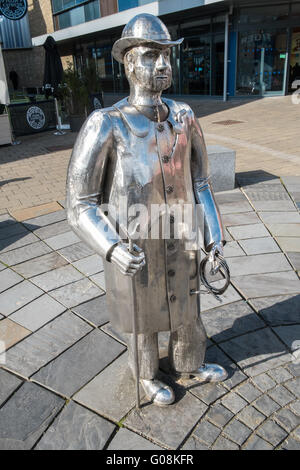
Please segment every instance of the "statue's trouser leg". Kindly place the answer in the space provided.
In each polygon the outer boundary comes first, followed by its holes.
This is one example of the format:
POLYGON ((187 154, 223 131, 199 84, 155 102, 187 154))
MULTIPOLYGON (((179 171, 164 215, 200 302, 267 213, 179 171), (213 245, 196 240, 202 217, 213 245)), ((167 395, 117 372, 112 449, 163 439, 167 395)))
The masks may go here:
MULTIPOLYGON (((156 377, 158 371, 159 365, 158 337, 157 332, 149 335, 139 334, 138 337, 138 348, 139 370, 139 374, 141 379, 146 379, 150 380, 156 377)), ((133 346, 134 338, 133 334, 127 334, 126 336, 129 354, 129 363, 130 367, 134 375, 134 366, 135 362, 134 357, 134 348, 133 346)))
POLYGON ((183 326, 177 330, 171 333, 169 344, 169 359, 172 369, 179 373, 188 373, 196 370, 203 364, 206 350, 206 333, 201 318, 199 317, 192 323, 186 326, 183 326))

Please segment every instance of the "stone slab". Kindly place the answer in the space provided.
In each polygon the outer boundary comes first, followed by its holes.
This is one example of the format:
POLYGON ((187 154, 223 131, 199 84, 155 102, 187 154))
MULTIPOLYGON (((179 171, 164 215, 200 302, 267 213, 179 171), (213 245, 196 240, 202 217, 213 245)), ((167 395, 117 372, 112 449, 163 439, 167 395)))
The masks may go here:
POLYGON ((287 252, 286 255, 287 255, 290 262, 296 271, 300 272, 300 253, 298 252, 287 252))
POLYGON ((296 274, 293 271, 277 272, 262 274, 256 274, 236 277, 231 281, 239 291, 248 299, 270 296, 289 294, 298 294, 300 291, 300 282, 296 274))
POLYGON ((193 435, 191 435, 187 440, 183 446, 182 446, 181 450, 209 450, 209 447, 207 446, 193 435))
POLYGON ((245 240, 242 240, 239 242, 242 248, 246 253, 248 255, 255 255, 267 253, 273 253, 280 252, 280 249, 277 244, 273 239, 272 237, 266 237, 262 238, 257 238, 245 240))
POLYGON ((150 441, 142 437, 135 433, 134 433, 123 427, 119 429, 119 430, 115 436, 112 440, 108 447, 108 450, 124 450, 128 451, 145 450, 161 450, 161 448, 150 441))
POLYGON ((264 423, 263 423, 257 431, 257 434, 265 440, 274 446, 276 446, 287 437, 287 432, 273 421, 272 420, 268 420, 264 423))
POLYGON ((282 344, 269 328, 265 328, 255 332, 248 333, 238 338, 232 339, 221 344, 220 347, 244 370, 247 375, 252 376, 258 375, 273 367, 277 367, 291 360, 291 355, 287 352, 282 344))
POLYGON ((66 265, 31 278, 31 282, 40 288, 47 292, 77 281, 83 278, 83 275, 76 269, 70 265, 66 265))
POLYGON ((44 273, 49 271, 53 269, 56 269, 67 264, 66 260, 56 252, 53 252, 16 265, 14 266, 14 270, 26 278, 30 278, 44 273))
POLYGON ((215 442, 220 433, 220 429, 213 424, 206 420, 202 420, 198 426, 196 428, 193 434, 198 439, 204 443, 205 445, 210 446, 215 442))
POLYGON ((256 435, 252 435, 247 441, 243 447, 243 450, 249 450, 247 451, 254 450, 273 450, 273 446, 267 442, 263 439, 256 435))
POLYGON ((0 312, 5 316, 7 316, 24 306, 44 293, 38 288, 29 282, 30 281, 25 280, 19 284, 5 291, 0 294, 0 312))
MULTIPOLYGON (((242 299, 236 290, 230 285, 223 295, 220 296, 221 302, 215 298, 211 293, 205 293, 201 294, 201 311, 203 312, 211 309, 229 304, 238 301, 242 299)), ((224 285, 224 281, 217 281, 211 283, 213 286, 220 287, 224 285)))
POLYGON ((43 240, 62 234, 66 232, 70 231, 70 227, 67 221, 66 220, 62 220, 62 221, 52 224, 41 227, 34 230, 32 225, 26 225, 33 231, 36 236, 43 240))
POLYGON ((300 329, 300 324, 296 325, 291 325, 277 326, 273 328, 273 329, 283 342, 290 350, 295 351, 299 349, 300 329))
POLYGON ((250 299, 251 303, 269 325, 275 326, 291 324, 300 323, 300 296, 298 293, 293 295, 285 295, 268 297, 264 297, 256 299, 250 299))
POLYGON ((269 397, 268 395, 262 395, 261 397, 256 400, 253 404, 256 409, 257 409, 266 416, 268 417, 278 410, 279 408, 280 410, 280 405, 269 397))
POLYGON ((245 252, 243 251, 241 247, 236 241, 226 243, 224 249, 224 254, 225 258, 230 257, 241 256, 245 256, 245 252))
POLYGON ((226 408, 220 403, 217 403, 212 406, 211 406, 206 415, 206 418, 212 422, 212 423, 221 428, 222 428, 231 420, 234 415, 231 411, 226 408))
POLYGON ((221 400, 222 405, 229 409, 232 413, 236 414, 242 410, 243 408, 247 406, 247 401, 234 392, 230 392, 232 393, 229 393, 224 397, 221 400))
POLYGON ((1 223, 0 221, 0 240, 2 240, 13 237, 19 234, 20 238, 29 233, 29 232, 25 226, 24 228, 24 225, 19 223, 9 224, 1 223))
POLYGON ((101 326, 109 321, 109 313, 107 308, 106 299, 106 295, 101 296, 93 299, 89 301, 72 308, 73 312, 74 312, 87 320, 97 326, 101 326))
POLYGON ((35 331, 65 311, 66 309, 65 307, 46 294, 45 294, 31 302, 11 315, 9 318, 20 325, 32 331, 35 331))
POLYGON ((70 397, 94 377, 120 354, 125 349, 124 346, 109 337, 99 330, 94 330, 75 344, 65 352, 44 367, 36 374, 32 378, 37 381, 66 396, 70 397))
POLYGON ((6 225, 10 224, 17 223, 17 222, 10 214, 6 213, 0 215, 0 222, 3 223, 8 224, 6 225))
POLYGON ((5 450, 23 450, 32 448, 64 405, 64 400, 49 391, 29 382, 25 382, 15 393, 11 399, 0 409, 0 449, 5 450))
POLYGON ((220 436, 216 441, 212 447, 212 450, 239 450, 239 446, 223 436, 220 436))
POLYGON ((286 212, 296 210, 295 206, 291 200, 281 200, 275 201, 269 200, 266 200, 262 201, 253 201, 253 204, 257 212, 258 211, 262 211, 271 212, 271 211, 278 212, 286 212))
POLYGON ((0 369, 0 381, 1 385, 0 390, 0 404, 1 406, 17 388, 21 385, 22 381, 17 377, 16 376, 11 374, 3 369, 0 369))
POLYGON ((267 226, 271 224, 291 224, 300 223, 300 214, 296 212, 291 212, 285 211, 280 213, 274 212, 258 212, 258 214, 260 218, 267 226))
POLYGON ((241 410, 237 417, 239 421, 240 421, 253 430, 257 428, 265 419, 265 416, 253 407, 254 406, 249 405, 241 410))
POLYGON ((273 253, 269 254, 254 255, 244 257, 227 258, 227 262, 229 267, 232 278, 239 276, 251 275, 269 273, 276 273, 286 271, 290 271, 291 267, 286 258, 282 253, 273 253))
MULTIPOLYGON (((109 419, 118 423, 135 405, 136 396, 135 389, 135 381, 128 365, 128 354, 126 353, 117 359, 73 396, 74 400, 104 416, 109 419)), ((145 395, 141 387, 140 387, 141 398, 145 395)))
POLYGON ((16 372, 25 377, 29 377, 43 366, 60 354, 93 329, 90 326, 71 312, 66 312, 47 324, 38 331, 7 351, 6 356, 6 368, 16 372))
POLYGON ((234 188, 235 184, 235 169, 236 153, 234 150, 218 145, 208 145, 207 148, 208 159, 211 170, 211 176, 212 184, 214 191, 221 191, 230 190, 234 188))
POLYGON ((103 265, 103 261, 101 257, 99 255, 95 254, 82 259, 77 261, 72 264, 79 270, 79 271, 83 273, 87 276, 91 276, 98 273, 104 269, 103 265))
MULTIPOLYGON (((32 332, 7 318, 0 321, 0 340, 4 346, 6 350, 23 339, 32 332)), ((1 353, 3 350, 1 347, 1 353)))
POLYGON ((52 224, 59 222, 66 219, 66 212, 63 210, 57 210, 57 211, 47 214, 39 216, 34 218, 28 219, 22 224, 26 226, 26 227, 33 226, 43 227, 52 224))
POLYGON ((24 279, 12 270, 8 268, 7 269, 1 270, 0 273, 0 293, 1 293, 11 287, 19 283, 24 279))
POLYGON ((64 305, 68 308, 71 308, 84 302, 90 300, 103 294, 105 292, 99 288, 93 283, 87 279, 82 279, 66 286, 61 287, 52 291, 51 292, 51 296, 64 305))
POLYGON ((57 252, 71 263, 84 258, 86 257, 94 254, 94 251, 83 242, 81 242, 62 248, 57 252))
POLYGON ((263 373, 251 379, 254 384, 263 392, 265 392, 275 387, 276 386, 276 382, 272 379, 270 375, 265 373, 263 373))
POLYGON ((62 234, 61 234, 48 238, 45 239, 45 243, 55 250, 58 250, 65 247, 76 243, 80 241, 80 240, 76 234, 72 231, 69 231, 62 234))
POLYGON ((262 392, 252 384, 249 382, 245 382, 247 383, 244 383, 240 386, 235 391, 250 403, 251 403, 260 396, 261 396, 262 392))
POLYGON ((290 391, 298 398, 300 398, 300 377, 297 377, 292 380, 285 383, 285 387, 290 391))
POLYGON ((300 237, 276 237, 276 240, 281 248, 284 252, 291 252, 300 253, 300 237))
POLYGON ((293 378, 293 376, 288 370, 283 367, 279 367, 279 368, 268 371, 268 375, 269 375, 279 384, 284 382, 288 380, 293 378))
POLYGON ((243 200, 245 201, 241 201, 223 204, 220 207, 220 212, 222 216, 228 214, 237 214, 241 213, 250 212, 254 210, 247 200, 243 200))
POLYGON ((39 241, 39 238, 37 237, 32 233, 24 234, 26 233, 22 234, 16 235, 13 236, 0 241, 0 253, 1 257, 5 254, 9 255, 9 254, 12 250, 16 250, 19 248, 25 247, 28 245, 35 243, 39 241))
POLYGON ((102 272, 97 274, 96 274, 90 277, 91 280, 96 284, 104 291, 106 291, 105 275, 104 272, 102 272))
POLYGON ((273 236, 284 237, 300 237, 300 223, 295 224, 291 223, 292 224, 287 224, 281 223, 283 224, 268 224, 268 228, 270 232, 271 232, 273 236))
POLYGON ((113 424, 79 405, 71 401, 65 407, 46 432, 35 448, 37 450, 102 450, 115 428, 113 424))
POLYGON ((237 213, 233 213, 223 214, 222 219, 224 225, 227 226, 235 226, 248 225, 257 224, 261 223, 261 221, 255 212, 251 211, 253 212, 237 213))
MULTIPOLYGON (((232 361, 231 357, 226 356, 219 346, 215 345, 210 347, 206 350, 205 361, 207 363, 216 363, 222 365, 226 370, 228 374, 228 378, 220 384, 218 386, 220 390, 225 389, 225 392, 221 394, 223 395, 247 379, 247 377, 238 367, 236 363, 232 361), (226 389, 222 386, 226 386, 226 389)), ((200 387, 199 390, 199 397, 202 401, 202 392, 200 387)), ((216 386, 216 384, 210 383, 208 384, 201 384, 207 386, 216 386)), ((193 393, 198 390, 193 388, 193 393)))
POLYGON ((16 220, 21 221, 27 220, 30 219, 57 211, 61 210, 61 206, 56 202, 52 202, 44 204, 24 209, 21 209, 10 211, 11 216, 15 218, 16 220))
POLYGON ((262 223, 257 223, 259 224, 254 224, 228 227, 227 229, 232 236, 237 240, 241 240, 254 238, 265 237, 269 237, 270 235, 268 231, 262 223))
MULTIPOLYGON (((282 408, 277 412, 276 413, 273 418, 277 423, 287 431, 290 432, 300 425, 300 416, 295 414, 290 410, 286 408, 282 408)), ((299 430, 300 432, 300 427, 299 430)))
POLYGON ((39 242, 33 243, 27 246, 21 247, 16 249, 9 252, 1 253, 0 256, 0 260, 4 263, 10 266, 13 266, 48 253, 52 251, 44 242, 40 241, 39 242))
POLYGON ((223 432, 227 437, 236 443, 236 444, 241 445, 246 441, 252 432, 250 428, 238 420, 234 418, 224 429, 223 432))
POLYGON ((269 396, 281 406, 284 406, 296 399, 295 395, 294 395, 287 390, 283 385, 277 385, 276 387, 268 392, 269 396))
POLYGON ((215 308, 201 314, 201 317, 205 327, 208 336, 217 342, 225 340, 262 327, 265 325, 262 321, 244 301, 238 301, 224 306, 215 308))

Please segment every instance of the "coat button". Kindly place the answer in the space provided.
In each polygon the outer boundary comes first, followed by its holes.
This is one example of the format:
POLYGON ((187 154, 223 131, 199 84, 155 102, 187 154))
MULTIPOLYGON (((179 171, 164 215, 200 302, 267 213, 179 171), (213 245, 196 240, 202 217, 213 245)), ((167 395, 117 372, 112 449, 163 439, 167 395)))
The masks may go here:
POLYGON ((169 270, 168 273, 169 278, 170 277, 174 277, 175 275, 175 271, 173 270, 169 270))
POLYGON ((175 295, 171 295, 170 300, 172 303, 176 301, 176 296, 175 295))
POLYGON ((157 129, 159 132, 163 132, 164 130, 164 125, 163 124, 159 124, 157 125, 157 129))
POLYGON ((162 157, 163 164, 164 162, 165 164, 169 162, 170 159, 169 156, 165 155, 162 157))
POLYGON ((166 191, 168 194, 172 193, 174 189, 173 186, 170 185, 166 187, 166 191))

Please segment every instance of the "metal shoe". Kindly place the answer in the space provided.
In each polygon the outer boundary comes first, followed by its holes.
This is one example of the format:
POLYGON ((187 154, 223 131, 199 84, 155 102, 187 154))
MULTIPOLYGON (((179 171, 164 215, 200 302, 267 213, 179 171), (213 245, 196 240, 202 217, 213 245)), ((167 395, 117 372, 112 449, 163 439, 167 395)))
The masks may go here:
POLYGON ((171 387, 168 386, 162 382, 156 379, 149 380, 145 379, 140 379, 140 382, 146 394, 147 398, 151 401, 156 405, 161 406, 166 406, 172 404, 175 400, 175 396, 174 392, 171 387))
POLYGON ((227 379, 228 375, 227 371, 221 366, 217 364, 203 364, 200 368, 195 371, 191 372, 190 375, 195 377, 198 380, 202 382, 219 382, 223 381, 227 379))

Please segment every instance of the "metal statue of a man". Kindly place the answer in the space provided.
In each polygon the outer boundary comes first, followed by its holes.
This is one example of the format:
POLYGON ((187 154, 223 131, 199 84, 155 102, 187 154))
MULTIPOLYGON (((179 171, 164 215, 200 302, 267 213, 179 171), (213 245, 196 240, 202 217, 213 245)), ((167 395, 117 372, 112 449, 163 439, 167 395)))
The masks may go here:
POLYGON ((202 132, 191 108, 185 104, 162 98, 161 93, 171 85, 170 49, 184 40, 172 41, 166 26, 155 15, 141 14, 134 17, 125 27, 121 37, 113 46, 113 54, 116 60, 124 64, 126 75, 130 85, 130 95, 109 108, 94 111, 85 122, 77 138, 69 165, 67 187, 67 204, 68 220, 75 232, 104 259, 107 303, 110 311, 112 326, 127 336, 130 365, 149 399, 159 406, 172 404, 175 399, 174 390, 157 378, 159 366, 158 331, 170 331, 169 354, 170 369, 178 376, 194 376, 200 380, 218 382, 228 377, 225 369, 217 364, 205 364, 206 336, 200 316, 199 287, 199 275, 200 247, 185 238, 186 225, 172 214, 172 207, 183 208, 189 206, 195 213, 197 205, 202 207, 204 216, 203 235, 206 250, 214 254, 223 252, 224 236, 220 215, 209 183, 207 154, 202 132), (171 209, 167 213, 170 231, 168 237, 153 236, 153 220, 151 208, 163 205, 171 209), (132 246, 123 235, 125 230, 132 246), (140 213, 136 224, 137 216, 136 207, 140 213), (126 199, 126 210, 122 208, 126 199), (179 231, 182 236, 175 236, 179 231))

